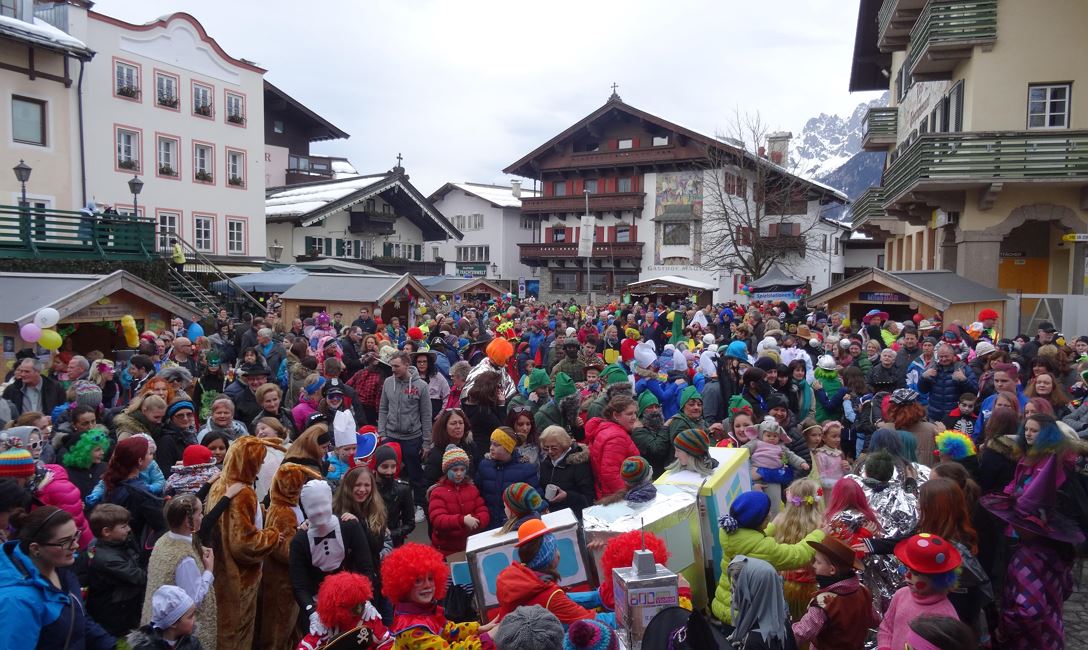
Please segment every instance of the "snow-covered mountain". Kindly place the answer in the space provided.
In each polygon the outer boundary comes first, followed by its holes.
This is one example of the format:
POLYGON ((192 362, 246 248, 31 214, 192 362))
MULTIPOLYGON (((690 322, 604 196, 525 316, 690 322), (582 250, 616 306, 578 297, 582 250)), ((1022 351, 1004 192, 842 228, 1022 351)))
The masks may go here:
POLYGON ((843 165, 854 155, 861 151, 862 128, 867 110, 873 106, 887 106, 888 98, 886 93, 880 97, 869 102, 859 104, 849 116, 821 114, 808 120, 798 137, 794 139, 791 161, 802 176, 819 179, 843 165))

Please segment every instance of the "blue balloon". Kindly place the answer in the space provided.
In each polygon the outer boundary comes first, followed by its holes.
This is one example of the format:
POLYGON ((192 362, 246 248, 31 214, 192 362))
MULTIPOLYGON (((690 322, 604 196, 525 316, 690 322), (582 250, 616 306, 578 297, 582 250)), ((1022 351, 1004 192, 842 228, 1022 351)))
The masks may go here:
POLYGON ((192 322, 188 328, 187 333, 187 337, 190 341, 195 342, 197 338, 204 335, 204 331, 201 325, 196 322, 192 322))

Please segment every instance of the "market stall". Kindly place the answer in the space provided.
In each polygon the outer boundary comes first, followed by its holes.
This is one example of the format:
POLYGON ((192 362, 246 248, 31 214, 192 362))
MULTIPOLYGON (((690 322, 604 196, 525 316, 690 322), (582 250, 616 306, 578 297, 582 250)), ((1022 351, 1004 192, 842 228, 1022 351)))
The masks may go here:
POLYGON ((626 292, 630 294, 631 300, 636 302, 647 296, 652 301, 667 304, 691 299, 700 307, 713 303, 713 292, 718 288, 712 284, 691 279, 681 276, 668 275, 627 284, 626 292))
POLYGON ((281 295, 284 318, 289 322, 295 318, 306 318, 317 312, 334 313, 338 311, 346 315, 355 315, 361 308, 366 307, 376 314, 380 313, 386 323, 394 316, 400 316, 404 324, 410 322, 409 314, 414 312, 413 308, 418 302, 429 303, 433 295, 412 275, 361 275, 330 273, 312 273, 281 295))
POLYGON ((790 277, 775 264, 765 275, 746 285, 748 294, 752 300, 767 301, 792 301, 797 299, 798 295, 797 290, 805 286, 805 281, 790 277))
POLYGON ((434 295, 444 295, 455 302, 459 299, 464 300, 482 300, 497 299, 506 293, 500 287, 483 278, 468 278, 453 276, 429 276, 419 278, 420 282, 434 295))

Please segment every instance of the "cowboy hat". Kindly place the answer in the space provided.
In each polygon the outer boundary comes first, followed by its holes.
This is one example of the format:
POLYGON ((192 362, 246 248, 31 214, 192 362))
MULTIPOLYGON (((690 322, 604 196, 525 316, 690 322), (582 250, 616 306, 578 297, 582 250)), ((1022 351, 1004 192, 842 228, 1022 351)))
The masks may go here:
POLYGON ((862 320, 863 324, 868 324, 873 317, 879 317, 882 321, 886 321, 890 319, 888 312, 881 311, 877 309, 872 309, 864 315, 862 320))

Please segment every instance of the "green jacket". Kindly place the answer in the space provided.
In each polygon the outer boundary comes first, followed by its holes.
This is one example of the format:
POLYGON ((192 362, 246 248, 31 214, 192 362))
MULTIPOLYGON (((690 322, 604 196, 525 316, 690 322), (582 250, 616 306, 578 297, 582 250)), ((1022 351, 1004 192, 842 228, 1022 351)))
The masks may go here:
POLYGON ((640 453, 650 464, 652 468, 652 477, 656 480, 663 472, 666 467, 674 461, 674 449, 672 443, 673 437, 670 433, 668 428, 652 429, 641 424, 632 431, 631 437, 640 453))
POLYGON ((704 421, 695 421, 691 419, 681 411, 672 417, 668 428, 670 444, 677 434, 684 430, 693 429, 698 429, 707 430, 704 421))
POLYGON ((807 542, 812 541, 821 542, 826 534, 821 530, 815 530, 796 544, 780 544, 772 537, 761 531, 745 528, 739 528, 732 534, 727 534, 724 529, 719 530, 722 549, 721 575, 711 605, 711 609, 714 616, 727 624, 731 624, 731 583, 728 573, 728 566, 735 556, 743 555, 768 561, 777 571, 798 569, 807 566, 813 559, 815 551, 807 542))
POLYGON ((548 402, 538 408, 534 413, 534 419, 537 430, 542 432, 547 426, 556 425, 562 427, 570 431, 570 427, 575 423, 564 423, 558 404, 553 400, 549 398, 548 402))
POLYGON ((572 359, 564 355, 554 366, 551 371, 550 376, 553 382, 558 372, 566 372, 574 382, 581 382, 585 381, 585 367, 582 361, 576 358, 572 359))
POLYGON ((507 412, 511 412, 512 407, 528 408, 531 414, 535 414, 541 406, 539 401, 533 402, 519 392, 517 392, 509 401, 507 404, 507 412))

